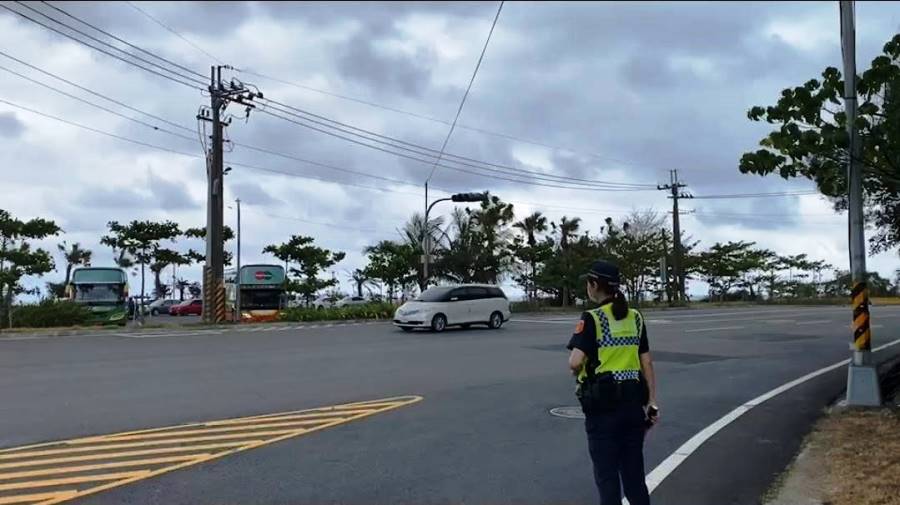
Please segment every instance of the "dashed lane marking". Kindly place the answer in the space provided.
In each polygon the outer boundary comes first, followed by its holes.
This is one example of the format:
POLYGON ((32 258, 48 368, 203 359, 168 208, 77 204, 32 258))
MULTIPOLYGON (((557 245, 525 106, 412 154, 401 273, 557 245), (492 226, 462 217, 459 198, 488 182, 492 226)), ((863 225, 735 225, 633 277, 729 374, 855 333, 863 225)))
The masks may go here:
POLYGON ((36 444, 0 450, 0 504, 50 505, 89 495, 232 454, 285 440, 413 404, 422 400, 420 396, 403 396, 309 409, 156 428, 36 444))
POLYGON ((744 329, 744 326, 727 326, 725 327, 701 328, 685 330, 683 331, 686 333, 707 332, 710 331, 720 331, 729 330, 744 329))

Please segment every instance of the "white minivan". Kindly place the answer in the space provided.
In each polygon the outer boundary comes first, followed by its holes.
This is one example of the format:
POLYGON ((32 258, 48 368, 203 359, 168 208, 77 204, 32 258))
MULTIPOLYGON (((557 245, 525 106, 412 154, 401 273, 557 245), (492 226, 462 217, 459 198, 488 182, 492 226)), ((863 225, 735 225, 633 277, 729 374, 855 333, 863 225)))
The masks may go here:
POLYGON ((459 326, 466 328, 474 324, 484 324, 493 329, 499 329, 510 317, 510 304, 502 290, 497 286, 473 284, 469 285, 432 287, 421 293, 419 297, 404 304, 395 311, 394 324, 405 331, 411 331, 415 328, 429 328, 438 333, 450 326, 459 326))

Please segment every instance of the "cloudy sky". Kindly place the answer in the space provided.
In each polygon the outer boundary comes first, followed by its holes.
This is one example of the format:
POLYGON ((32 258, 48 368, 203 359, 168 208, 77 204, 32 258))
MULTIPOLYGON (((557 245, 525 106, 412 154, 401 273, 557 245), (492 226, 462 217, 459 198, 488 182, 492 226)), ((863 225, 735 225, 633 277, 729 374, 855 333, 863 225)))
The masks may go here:
MULTIPOLYGON (((555 176, 638 184, 664 183, 674 168, 695 195, 811 190, 810 182, 741 175, 737 160, 768 132, 767 125, 751 123, 745 115, 749 106, 773 104, 781 89, 800 83, 841 62, 837 2, 693 3, 506 3, 447 152, 479 160, 555 176)), ((74 16, 205 76, 217 59, 244 71, 225 73, 257 86, 265 97, 365 129, 437 150, 445 139, 497 9, 497 3, 335 3, 141 2, 134 4, 170 28, 170 32, 125 2, 68 2, 59 5, 74 16)), ((186 128, 179 129, 102 100, 0 55, 1 66, 107 107, 183 135, 182 139, 118 117, 0 70, 0 99, 106 132, 185 153, 178 154, 106 137, 0 102, 2 207, 23 218, 39 216, 54 219, 65 229, 64 239, 94 249, 96 265, 111 263, 111 251, 98 243, 108 220, 173 219, 186 227, 205 225, 205 174, 195 116, 207 96, 97 52, 3 9, 0 13, 0 51, 130 106, 186 128)), ((243 262, 270 261, 260 250, 293 234, 313 235, 320 245, 349 253, 334 273, 345 280, 347 270, 364 265, 363 247, 383 238, 397 238, 396 228, 424 205, 422 185, 432 167, 326 135, 256 111, 244 123, 242 109, 230 107, 236 118, 227 133, 236 144, 225 160, 271 170, 236 166, 226 178, 226 198, 243 200, 243 262), (289 157, 264 154, 242 147, 248 145, 276 151, 289 157), (409 182, 406 186, 361 174, 409 182)), ((847 269, 846 217, 833 214, 828 203, 815 195, 759 199, 686 201, 682 228, 704 246, 726 240, 749 240, 784 254, 804 253, 847 269)), ((597 232, 606 215, 619 219, 634 209, 668 210, 671 202, 659 191, 589 191, 538 186, 438 167, 431 185, 444 191, 489 190, 514 204, 519 217, 539 209, 555 221, 564 215, 582 217, 585 228, 597 232)), ((857 5, 858 59, 862 68, 900 28, 900 3, 864 2, 857 5)), ((108 42, 109 38, 38 2, 26 5, 108 42)), ((894 251, 869 258, 870 268, 892 277, 899 258, 894 251)), ((3 4, 59 28, 20 4, 3 4)), ((235 224, 235 209, 228 208, 225 222, 235 224)), ((200 278, 196 267, 184 275, 200 278)))

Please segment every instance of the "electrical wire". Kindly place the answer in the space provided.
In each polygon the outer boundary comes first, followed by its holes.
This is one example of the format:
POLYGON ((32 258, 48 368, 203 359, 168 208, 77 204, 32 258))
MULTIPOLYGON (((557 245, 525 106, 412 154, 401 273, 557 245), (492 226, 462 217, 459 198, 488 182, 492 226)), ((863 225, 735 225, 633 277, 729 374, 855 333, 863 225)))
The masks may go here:
POLYGON ((437 160, 435 161, 429 174, 425 181, 426 189, 436 170, 455 128, 473 84, 481 65, 504 4, 504 0, 501 0, 487 37, 470 80, 468 84, 448 133, 444 140, 437 160))
MULTIPOLYGON (((495 175, 490 175, 475 171, 447 165, 439 164, 438 166, 452 170, 491 179, 503 180, 518 183, 536 186, 563 189, 591 191, 610 191, 614 192, 637 191, 648 191, 648 189, 624 189, 589 187, 584 185, 578 186, 568 186, 549 184, 495 175)), ((266 109, 260 109, 260 112, 298 125, 318 131, 322 133, 342 139, 352 143, 390 154, 422 163, 427 165, 431 165, 432 161, 401 153, 362 142, 358 140, 305 124, 288 117, 282 116, 266 109)))
POLYGON ((157 131, 194 142, 194 138, 151 124, 139 119, 122 114, 117 111, 81 98, 31 78, 22 74, 0 65, 0 69, 33 83, 80 102, 94 107, 109 113, 157 131))
MULTIPOLYGON (((395 113, 450 126, 451 122, 446 120, 393 107, 301 84, 258 72, 248 68, 234 68, 236 72, 254 76, 264 79, 305 90, 395 113)), ((628 161, 592 153, 586 153, 569 147, 559 146, 507 134, 461 124, 457 124, 455 128, 468 130, 505 139, 546 148, 552 150, 577 154, 614 162, 639 168, 641 165, 628 161)), ((130 1, 126 1, 126 3, 159 26, 183 40, 196 50, 221 64, 222 60, 201 47, 158 18, 153 16, 130 1)))
MULTIPOLYGON (((104 45, 129 56, 137 60, 179 77, 187 81, 192 81, 196 83, 205 84, 203 80, 187 75, 181 73, 148 60, 117 47, 105 41, 99 39, 40 11, 20 1, 15 0, 15 3, 30 10, 39 15, 53 22, 85 37, 91 40, 104 45)), ((73 37, 66 35, 74 40, 78 40, 73 37)))
POLYGON ((166 147, 148 143, 115 134, 62 118, 11 102, 4 99, 0 98, 1 103, 50 119, 52 119, 66 124, 93 132, 102 135, 134 144, 169 152, 185 156, 197 158, 198 155, 177 150, 166 147))
POLYGON ((130 1, 126 0, 125 3, 154 22, 155 23, 181 39, 192 47, 206 56, 220 64, 225 64, 222 60, 211 54, 181 34, 177 31, 150 14, 146 11, 130 1))
POLYGON ((135 108, 131 106, 102 94, 38 67, 8 54, 0 50, 0 55, 12 60, 20 64, 86 92, 127 109, 141 114, 185 131, 193 133, 192 129, 187 127, 152 114, 135 108))
MULTIPOLYGON (((89 27, 115 40, 141 52, 157 59, 186 72, 200 77, 202 83, 206 78, 206 76, 184 66, 153 53, 131 43, 113 34, 83 20, 56 6, 46 1, 41 0, 41 3, 84 25, 89 27)), ((22 4, 18 0, 17 3, 22 4)))
POLYGON ((4 4, 0 3, 1 7, 30 21, 49 30, 111 57, 119 60, 130 65, 134 66, 163 78, 194 89, 203 89, 189 82, 181 80, 146 67, 112 53, 104 49, 90 44, 58 29, 48 25, 21 12, 15 10, 4 4))
POLYGON ((690 196, 691 199, 719 199, 758 198, 775 197, 816 195, 821 194, 817 191, 796 191, 794 192, 784 192, 762 193, 731 194, 713 195, 690 196))
MULTIPOLYGON (((361 128, 273 100, 264 98, 262 102, 265 106, 284 114, 367 140, 420 155, 440 160, 440 151, 361 128), (323 120, 312 119, 306 116, 323 120)), ((636 183, 624 183, 577 178, 544 173, 515 167, 477 160, 472 158, 445 152, 443 161, 492 172, 516 176, 527 174, 536 179, 552 182, 587 184, 603 187, 630 189, 655 189, 655 185, 636 183)))

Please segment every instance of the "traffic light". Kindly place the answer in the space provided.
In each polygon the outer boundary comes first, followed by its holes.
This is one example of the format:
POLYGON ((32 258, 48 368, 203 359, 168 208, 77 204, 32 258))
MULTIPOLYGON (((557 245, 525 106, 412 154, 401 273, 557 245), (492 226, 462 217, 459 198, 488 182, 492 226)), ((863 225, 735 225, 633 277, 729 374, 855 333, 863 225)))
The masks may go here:
POLYGON ((458 193, 451 196, 451 200, 454 202, 486 202, 488 199, 488 195, 486 191, 482 193, 458 193))

